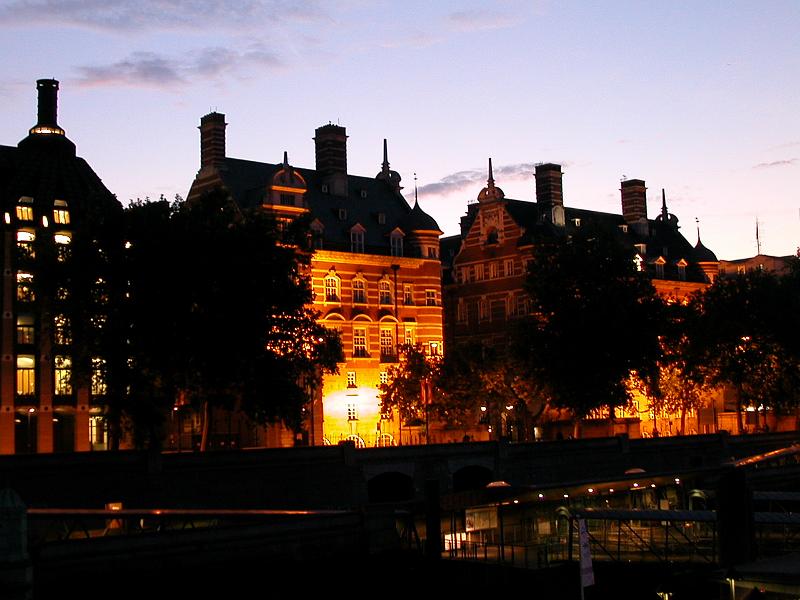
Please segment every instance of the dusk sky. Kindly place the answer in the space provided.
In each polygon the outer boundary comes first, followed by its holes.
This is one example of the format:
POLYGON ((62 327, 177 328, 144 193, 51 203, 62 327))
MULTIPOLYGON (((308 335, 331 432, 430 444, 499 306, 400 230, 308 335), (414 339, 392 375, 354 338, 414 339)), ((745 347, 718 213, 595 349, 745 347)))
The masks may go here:
POLYGON ((15 145, 36 122, 36 78, 59 79, 59 122, 104 183, 124 203, 133 198, 185 195, 199 166, 199 118, 214 109, 227 115, 227 156, 280 163, 285 149, 293 166, 314 168, 314 128, 332 121, 348 128, 348 172, 372 177, 380 170, 383 138, 387 138, 391 168, 402 174, 404 191, 412 202, 416 172, 420 203, 448 235, 457 233, 460 218, 485 184, 488 158, 492 156, 496 183, 511 198, 535 201, 533 170, 536 162, 556 162, 563 166, 565 205, 620 213, 620 180, 633 177, 647 181, 649 217, 659 214, 662 187, 685 236, 694 244, 698 218, 703 243, 724 260, 755 255, 757 220, 763 254, 794 255, 800 242, 800 1, 539 2, 418 2, 221 0, 0 0, 0 50, 2 54, 0 144, 15 145))

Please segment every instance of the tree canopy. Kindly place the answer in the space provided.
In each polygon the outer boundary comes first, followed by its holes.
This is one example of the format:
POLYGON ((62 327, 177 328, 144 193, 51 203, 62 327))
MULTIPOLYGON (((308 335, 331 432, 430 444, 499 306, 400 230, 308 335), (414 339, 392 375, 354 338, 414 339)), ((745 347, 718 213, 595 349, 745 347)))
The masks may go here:
POLYGON ((281 421, 293 429, 300 425, 302 406, 308 399, 308 388, 318 386, 324 371, 335 371, 342 352, 338 335, 318 324, 314 313, 306 308, 312 297, 306 270, 310 260, 304 223, 296 222, 281 228, 269 215, 259 210, 243 211, 221 190, 216 190, 193 202, 134 202, 126 211, 126 267, 129 289, 125 311, 131 328, 127 337, 130 361, 127 410, 140 443, 155 443, 159 436, 158 418, 176 402, 187 402, 207 412, 209 406, 238 407, 257 423, 281 421))
POLYGON ((515 331, 512 342, 513 352, 518 358, 525 377, 541 388, 554 407, 571 409, 577 417, 583 417, 596 408, 623 406, 630 400, 629 377, 634 372, 646 379, 654 377, 660 355, 659 334, 663 324, 663 303, 644 273, 637 270, 633 249, 626 246, 612 233, 586 227, 569 237, 554 237, 535 246, 528 271, 526 289, 532 300, 533 315, 515 331))

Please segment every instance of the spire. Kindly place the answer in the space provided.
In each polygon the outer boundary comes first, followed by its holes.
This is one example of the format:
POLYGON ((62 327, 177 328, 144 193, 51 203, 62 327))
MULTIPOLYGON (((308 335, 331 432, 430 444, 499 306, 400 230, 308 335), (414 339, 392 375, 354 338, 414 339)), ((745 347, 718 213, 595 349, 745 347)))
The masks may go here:
POLYGON ((415 204, 415 208, 418 204, 418 198, 417 179, 417 175, 415 171, 414 174, 414 190, 415 204))
POLYGON ((761 245, 759 233, 759 225, 758 218, 756 218, 756 232, 757 254, 761 256, 761 245))
POLYGON ((478 201, 496 200, 504 198, 504 192, 500 188, 495 186, 493 175, 492 159, 489 157, 489 162, 487 186, 482 189, 478 197, 478 201))
POLYGON ((695 221, 696 221, 697 237, 697 244, 695 245, 701 245, 701 240, 699 226, 699 220, 696 216, 695 221))
POLYGON ((388 176, 389 174, 389 166, 388 157, 387 144, 387 140, 388 139, 384 138, 383 143, 383 154, 382 173, 388 176))
POLYGON ((664 188, 662 188, 662 207, 661 212, 662 218, 665 222, 668 221, 668 215, 669 215, 667 207, 664 188))
POLYGON ((284 151, 283 160, 283 165, 285 168, 289 166, 288 157, 288 152, 286 151, 284 151))
POLYGON ((400 186, 401 176, 395 171, 391 171, 388 159, 387 140, 385 137, 383 143, 383 160, 380 172, 376 175, 376 179, 382 179, 386 181, 397 191, 401 190, 403 186, 400 186))

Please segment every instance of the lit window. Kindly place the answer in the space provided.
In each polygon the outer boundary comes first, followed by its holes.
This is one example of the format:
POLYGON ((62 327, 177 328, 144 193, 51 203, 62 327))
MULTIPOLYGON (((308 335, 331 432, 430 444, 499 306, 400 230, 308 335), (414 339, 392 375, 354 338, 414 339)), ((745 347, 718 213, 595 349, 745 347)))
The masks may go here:
POLYGON ((391 251, 391 255, 401 257, 403 256, 403 236, 398 232, 393 232, 390 237, 391 251))
POLYGON ((95 314, 89 317, 89 321, 93 328, 99 330, 104 328, 106 324, 107 320, 107 316, 103 314, 95 314))
POLYGON ((91 385, 91 394, 95 396, 105 395, 107 391, 106 380, 106 362, 103 358, 97 357, 92 357, 91 362, 92 366, 91 385))
POLYGON ((17 395, 30 395, 35 394, 35 357, 32 355, 17 355, 16 385, 16 391, 17 395))
POLYGON ((426 306, 438 306, 436 290, 426 290, 426 306))
POLYGON ((54 318, 54 327, 53 340, 55 344, 72 344, 71 333, 71 324, 69 318, 62 314, 57 314, 54 318))
POLYGON ((479 264, 475 265, 475 278, 477 281, 481 281, 485 278, 484 265, 482 264, 479 264))
POLYGON ((380 352, 382 357, 392 357, 395 355, 394 344, 394 335, 392 330, 388 328, 382 328, 380 331, 380 352))
POLYGON ((351 229, 351 252, 360 253, 364 252, 364 229, 351 229))
POLYGON ((33 344, 35 335, 34 330, 34 318, 30 315, 19 315, 16 322, 17 334, 17 344, 33 344))
POLYGON ((403 293, 404 305, 408 306, 413 305, 413 289, 411 284, 403 284, 403 293))
POLYGON ((35 297, 33 286, 33 275, 25 272, 17 272, 17 300, 24 302, 29 302, 34 301, 35 297))
POLYGON ((481 298, 478 302, 478 314, 479 320, 485 320, 488 318, 487 303, 486 298, 481 298))
POLYGON ((414 346, 416 343, 415 328, 406 326, 404 333, 404 344, 411 346, 414 346))
POLYGON ((636 271, 640 272, 644 271, 644 261, 641 255, 637 254, 636 254, 633 259, 635 265, 636 271))
POLYGON ((379 375, 379 382, 384 385, 388 383, 388 372, 386 371, 381 371, 379 375))
POLYGON ((357 405, 353 402, 348 402, 346 407, 347 411, 347 421, 354 421, 358 420, 357 405))
POLYGON ((35 254, 34 249, 35 234, 31 231, 23 230, 17 231, 17 245, 18 255, 22 258, 34 258, 35 254))
POLYGON ((66 201, 57 199, 54 203, 53 218, 56 224, 66 225, 70 223, 70 217, 69 213, 67 209, 67 205, 66 201))
POLYGON ((506 259, 504 265, 504 270, 505 276, 509 277, 514 275, 514 259, 506 259))
POLYGON ((340 289, 339 278, 334 275, 329 275, 324 279, 325 295, 325 302, 339 302, 340 294, 340 289))
POLYGON ((379 303, 383 305, 388 305, 392 304, 392 298, 391 285, 387 280, 383 280, 378 283, 379 293, 379 303))
POLYGON ((366 329, 362 327, 357 327, 353 329, 353 356, 359 358, 364 358, 368 357, 367 348, 367 342, 366 329))
POLYGON ((581 219, 579 218, 575 218, 574 217, 573 222, 576 228, 581 226, 581 219))
POLYGON ((433 356, 439 356, 441 353, 441 342, 431 341, 429 345, 430 349, 430 355, 433 356))
POLYGON ((71 380, 71 358, 67 356, 59 356, 57 355, 54 360, 55 372, 55 395, 68 395, 72 393, 71 380))
POLYGON ((356 279, 352 281, 353 295, 353 303, 358 304, 364 304, 367 302, 366 295, 366 282, 362 279, 356 279))
POLYGON ((356 385, 356 372, 354 371, 348 371, 347 374, 347 383, 348 387, 355 387, 356 385))
POLYGON ((491 262, 489 265, 489 275, 490 279, 494 279, 499 278, 500 274, 499 269, 499 262, 491 262))
POLYGON ((59 286, 56 290, 56 299, 60 301, 64 301, 68 299, 70 294, 69 289, 63 286, 59 286))
POLYGON ((19 221, 33 221, 33 199, 30 197, 24 196, 19 199, 19 203, 16 207, 16 216, 19 221))

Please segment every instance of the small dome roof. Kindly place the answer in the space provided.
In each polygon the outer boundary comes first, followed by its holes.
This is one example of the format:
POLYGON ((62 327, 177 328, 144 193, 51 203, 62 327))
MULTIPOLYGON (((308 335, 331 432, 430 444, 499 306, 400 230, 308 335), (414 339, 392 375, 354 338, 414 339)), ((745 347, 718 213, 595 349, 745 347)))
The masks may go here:
POLYGON ((698 237, 698 241, 694 248, 693 254, 696 262, 718 262, 716 255, 709 249, 703 245, 698 237))
POLYGON ((422 210, 416 201, 413 208, 401 221, 398 226, 405 232, 420 231, 438 231, 442 233, 436 221, 429 215, 422 210))

